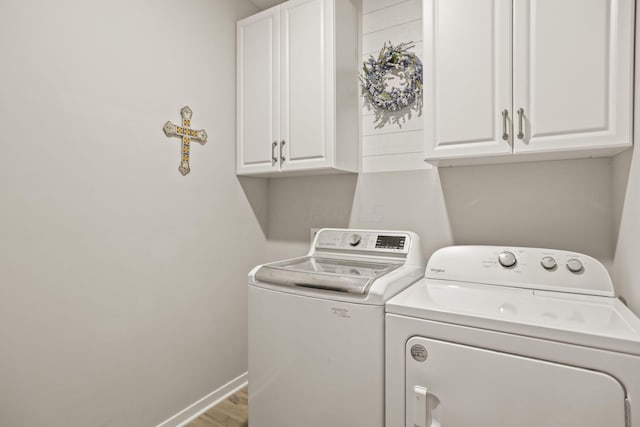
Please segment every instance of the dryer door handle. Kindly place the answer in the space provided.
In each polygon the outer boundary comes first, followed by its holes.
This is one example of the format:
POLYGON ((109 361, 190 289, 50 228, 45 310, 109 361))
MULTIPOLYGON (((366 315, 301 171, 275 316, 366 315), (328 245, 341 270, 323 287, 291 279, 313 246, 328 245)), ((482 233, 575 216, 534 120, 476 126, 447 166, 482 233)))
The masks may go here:
POLYGON ((432 415, 428 397, 429 396, 428 389, 421 386, 413 386, 414 396, 414 427, 441 427, 440 422, 432 415))
POLYGON ((414 427, 427 427, 427 413, 428 409, 427 400, 427 389, 423 387, 419 386, 414 386, 413 390, 414 392, 414 427))

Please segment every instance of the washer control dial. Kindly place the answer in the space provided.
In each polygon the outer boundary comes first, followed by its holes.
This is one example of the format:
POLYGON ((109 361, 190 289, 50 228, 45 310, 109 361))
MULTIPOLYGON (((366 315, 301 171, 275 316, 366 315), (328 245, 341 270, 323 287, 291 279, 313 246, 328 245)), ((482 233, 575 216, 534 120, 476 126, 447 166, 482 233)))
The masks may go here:
POLYGON ((575 273, 579 273, 583 271, 584 267, 582 263, 582 262, 577 259, 570 259, 567 263, 567 267, 571 272, 575 273))
POLYGON ((507 268, 512 267, 517 263, 517 260, 515 256, 512 252, 506 251, 504 251, 499 254, 498 260, 499 262, 502 266, 507 268))
POLYGON ((552 270, 556 268, 557 267, 557 263, 555 259, 554 258, 549 256, 545 256, 541 261, 541 264, 545 270, 552 270))
POLYGON ((354 234, 350 236, 349 241, 349 245, 353 247, 355 247, 359 245, 362 239, 362 236, 358 234, 354 234))

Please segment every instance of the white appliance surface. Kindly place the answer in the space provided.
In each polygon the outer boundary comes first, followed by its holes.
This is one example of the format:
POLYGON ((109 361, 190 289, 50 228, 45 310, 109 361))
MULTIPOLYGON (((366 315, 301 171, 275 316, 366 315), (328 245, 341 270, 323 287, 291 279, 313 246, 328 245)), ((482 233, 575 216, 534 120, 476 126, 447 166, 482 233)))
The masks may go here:
POLYGON ((528 248, 507 248, 487 246, 464 246, 440 249, 430 258, 424 278, 388 301, 386 307, 386 425, 417 427, 511 427, 555 426, 559 427, 640 426, 640 321, 614 294, 610 278, 601 263, 591 257, 566 251, 528 248))
POLYGON ((423 277, 424 265, 419 239, 414 233, 364 230, 322 229, 317 234, 307 256, 258 266, 249 275, 249 415, 252 427, 350 427, 355 426, 384 427, 384 301, 423 277))

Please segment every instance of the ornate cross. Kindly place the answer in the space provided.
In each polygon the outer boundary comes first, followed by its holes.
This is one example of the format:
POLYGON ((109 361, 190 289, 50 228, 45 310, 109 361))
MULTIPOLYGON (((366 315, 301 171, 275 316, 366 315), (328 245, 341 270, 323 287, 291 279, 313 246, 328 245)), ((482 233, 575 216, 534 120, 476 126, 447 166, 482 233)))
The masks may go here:
POLYGON ((182 138, 182 146, 181 163, 178 169, 183 176, 190 172, 189 162, 190 152, 190 141, 193 140, 198 142, 203 146, 207 141, 207 134, 205 130, 192 130, 190 127, 190 123, 193 112, 187 105, 181 109, 182 122, 182 126, 178 126, 169 121, 167 121, 163 128, 164 132, 167 137, 178 136, 182 138))

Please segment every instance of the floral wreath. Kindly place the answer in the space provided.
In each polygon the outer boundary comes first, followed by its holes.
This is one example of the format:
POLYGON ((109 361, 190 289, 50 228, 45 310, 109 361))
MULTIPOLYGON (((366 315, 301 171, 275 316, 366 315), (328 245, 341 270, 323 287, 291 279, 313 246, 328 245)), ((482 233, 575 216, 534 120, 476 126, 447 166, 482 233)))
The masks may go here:
POLYGON ((423 67, 419 58, 409 50, 415 47, 414 42, 407 42, 394 46, 390 43, 385 43, 378 56, 377 61, 372 55, 363 65, 363 73, 359 77, 361 82, 362 94, 372 105, 378 109, 395 112, 405 109, 413 105, 422 93, 423 85, 423 67), (401 88, 395 87, 388 89, 385 83, 386 76, 393 72, 407 83, 401 88))

